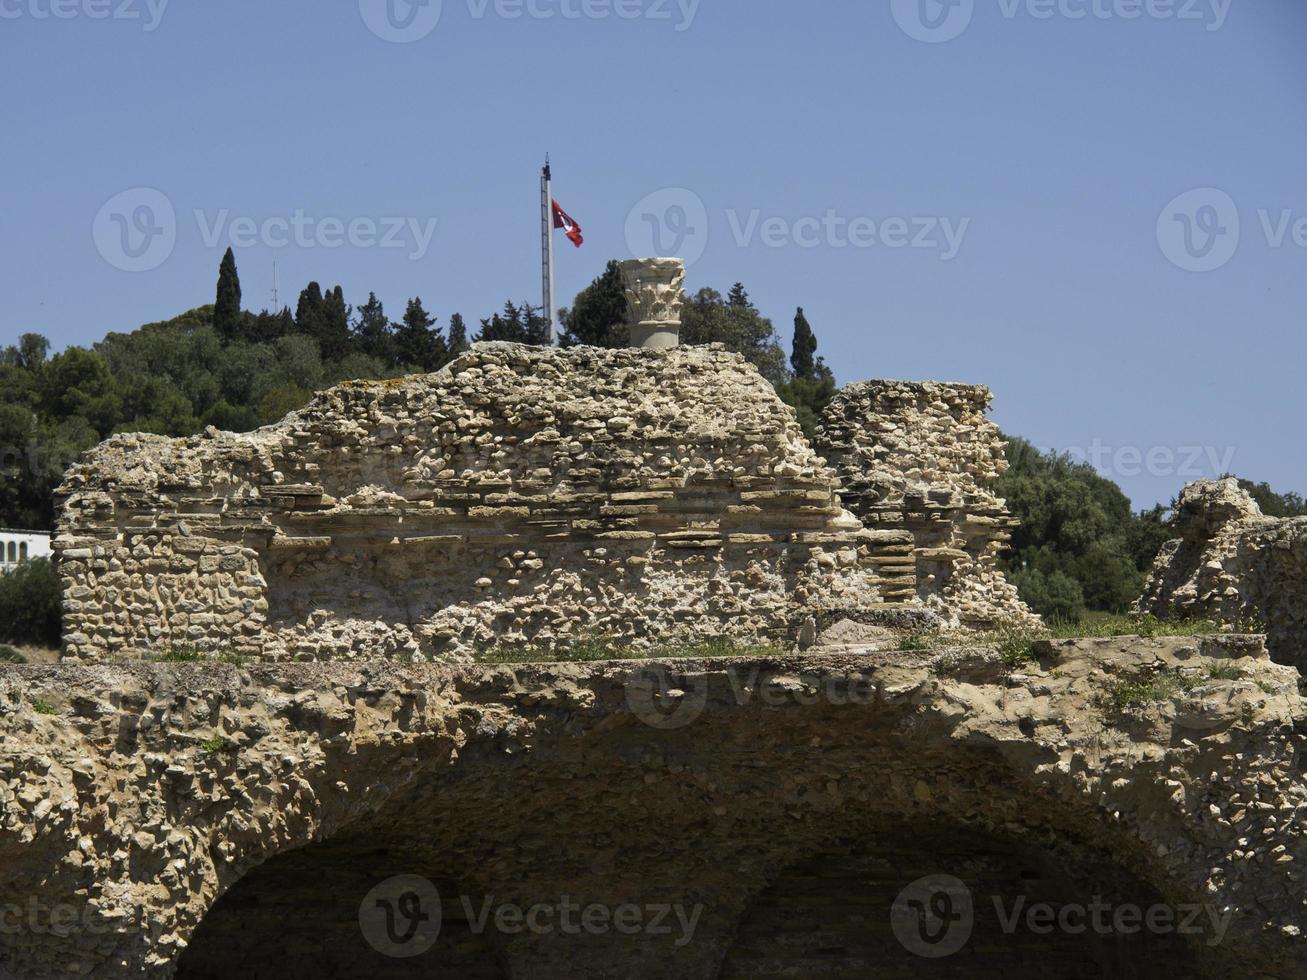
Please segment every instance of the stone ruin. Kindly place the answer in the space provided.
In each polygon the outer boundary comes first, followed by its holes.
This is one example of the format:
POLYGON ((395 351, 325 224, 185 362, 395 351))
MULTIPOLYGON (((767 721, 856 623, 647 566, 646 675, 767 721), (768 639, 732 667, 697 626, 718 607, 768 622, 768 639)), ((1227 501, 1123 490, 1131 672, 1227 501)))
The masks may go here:
POLYGON ((1011 518, 984 486, 1005 466, 998 429, 985 418, 986 388, 876 381, 846 389, 827 412, 816 453, 771 385, 739 355, 717 348, 675 348, 682 271, 672 259, 623 267, 634 321, 651 349, 544 348, 482 343, 434 375, 338 385, 275 425, 245 435, 210 430, 189 439, 119 434, 90 452, 64 479, 55 549, 65 588, 66 655, 73 659, 155 656, 183 649, 273 660, 381 656, 455 660, 500 643, 569 645, 592 638, 647 647, 725 636, 749 643, 805 644, 830 623, 931 610, 948 626, 1034 621, 995 567, 1011 518))
POLYGON ((841 506, 836 477, 806 443, 791 412, 743 357, 720 349, 637 350, 553 349, 487 343, 431 376, 339 385, 276 425, 242 436, 213 430, 187 440, 128 434, 108 440, 71 469, 60 491, 65 504, 56 542, 65 583, 68 654, 88 659, 184 646, 269 658, 325 659, 368 653, 454 658, 496 641, 561 644, 593 635, 641 644, 726 634, 750 641, 786 641, 820 609, 873 607, 882 600, 870 533, 841 506))
POLYGON ((1307 518, 1276 519, 1264 516, 1254 499, 1233 478, 1193 482, 1179 496, 1172 523, 1180 536, 1166 544, 1159 553, 1136 611, 1163 617, 1212 618, 1224 623, 1239 624, 1267 633, 1270 651, 1280 662, 1302 667, 1307 666, 1307 531, 1307 518))
POLYGON ((952 624, 980 628, 996 624, 1034 625, 1037 620, 999 570, 998 560, 1016 524, 1004 502, 986 488, 1006 471, 1005 444, 997 426, 987 417, 992 395, 985 386, 931 382, 869 381, 840 390, 824 414, 814 445, 840 476, 842 501, 876 534, 877 554, 885 563, 881 567, 896 573, 890 595, 903 602, 918 598, 952 624))

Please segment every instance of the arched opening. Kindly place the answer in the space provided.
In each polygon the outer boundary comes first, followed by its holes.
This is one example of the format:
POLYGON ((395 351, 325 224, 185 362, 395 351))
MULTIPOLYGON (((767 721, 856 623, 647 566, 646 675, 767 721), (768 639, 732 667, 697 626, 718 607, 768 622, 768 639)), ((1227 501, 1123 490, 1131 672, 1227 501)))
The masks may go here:
POLYGON ((28 542, 21 542, 19 545, 19 556, 18 554, 19 561, 25 561, 29 558, 28 546, 28 542))
POLYGON ((1105 856, 1054 854, 958 826, 903 829, 805 859, 782 872, 748 909, 722 965, 721 980, 761 976, 818 976, 832 980, 873 976, 1013 980, 1144 980, 1164 976, 1203 976, 1193 949, 1205 940, 1190 931, 1211 925, 1203 911, 1169 906, 1156 891, 1105 856))
POLYGON ((472 980, 503 980, 508 976, 487 932, 468 919, 462 891, 409 854, 381 848, 360 838, 312 845, 273 858, 244 877, 221 898, 197 928, 174 976, 180 980, 353 980, 360 977, 394 980, 455 976, 472 980), (361 908, 372 913, 361 921, 361 908), (431 894, 422 883, 430 882, 431 894))

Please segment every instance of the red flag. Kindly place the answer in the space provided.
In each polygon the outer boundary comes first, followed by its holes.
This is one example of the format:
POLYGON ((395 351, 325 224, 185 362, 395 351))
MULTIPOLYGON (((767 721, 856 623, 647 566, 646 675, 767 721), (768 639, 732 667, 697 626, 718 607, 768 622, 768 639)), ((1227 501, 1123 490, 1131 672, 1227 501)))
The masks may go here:
POLYGON ((584 241, 581 226, 563 210, 556 200, 552 200, 554 220, 554 228, 559 229, 564 229, 567 237, 577 248, 581 247, 584 241))

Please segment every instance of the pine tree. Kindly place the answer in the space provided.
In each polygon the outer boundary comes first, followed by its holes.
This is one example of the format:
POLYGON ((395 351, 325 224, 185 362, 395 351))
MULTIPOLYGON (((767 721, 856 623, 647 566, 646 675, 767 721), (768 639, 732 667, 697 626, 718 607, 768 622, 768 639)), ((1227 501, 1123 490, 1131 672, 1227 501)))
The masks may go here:
POLYGON ((815 377, 815 367, 814 356, 818 346, 816 338, 807 320, 802 307, 799 307, 794 320, 794 333, 791 358, 791 367, 795 378, 808 379, 815 377))
POLYGON ((518 306, 508 300, 503 311, 481 321, 481 328, 476 338, 477 342, 499 341, 541 346, 549 344, 549 325, 540 308, 527 303, 518 306))
POLYGON ((448 359, 445 341, 440 332, 432 329, 436 320, 427 313, 419 296, 408 301, 403 319, 394 333, 394 343, 398 364, 424 371, 437 371, 448 359))
POLYGON ((214 327, 219 337, 225 340, 236 339, 240 332, 242 323, 241 302, 241 289, 233 250, 229 246, 221 262, 217 286, 214 313, 214 327))
POLYGON ((460 313, 455 313, 451 316, 448 331, 448 352, 451 357, 457 357, 469 349, 466 327, 464 320, 460 313))
POLYGON ((577 296, 571 309, 562 311, 560 318, 563 327, 562 346, 586 345, 611 348, 629 346, 629 330, 626 325, 627 307, 625 291, 618 262, 611 259, 602 275, 596 279, 577 296))
POLYGON ((374 293, 369 293, 368 301, 358 309, 358 320, 354 328, 358 348, 366 355, 379 359, 389 367, 393 362, 394 354, 393 333, 391 324, 385 314, 383 305, 374 293))

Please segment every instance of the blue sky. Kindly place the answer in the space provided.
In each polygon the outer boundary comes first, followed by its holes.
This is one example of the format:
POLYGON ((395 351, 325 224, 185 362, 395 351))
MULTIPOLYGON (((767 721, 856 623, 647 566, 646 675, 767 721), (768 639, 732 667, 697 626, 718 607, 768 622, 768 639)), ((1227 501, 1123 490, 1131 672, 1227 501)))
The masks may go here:
POLYGON ((1189 479, 1230 468, 1283 489, 1307 490, 1307 451, 1295 429, 1307 406, 1307 188, 1301 179, 1307 154, 1307 7, 1298 0, 951 0, 445 0, 412 7, 404 0, 0 0, 0 116, 6 138, 0 202, 0 257, 7 297, 0 343, 35 330, 64 347, 210 302, 221 252, 235 240, 247 307, 268 306, 275 257, 286 304, 309 279, 342 286, 356 305, 374 289, 394 316, 417 293, 443 322, 456 310, 473 322, 510 298, 539 300, 537 168, 546 149, 554 156, 557 198, 586 230, 582 251, 558 238, 558 296, 564 304, 612 258, 672 249, 691 258, 689 286, 744 284, 788 340, 794 308, 802 304, 840 381, 888 377, 982 381, 995 389, 997 421, 1041 446, 1083 450, 1141 506, 1168 499, 1189 479))

